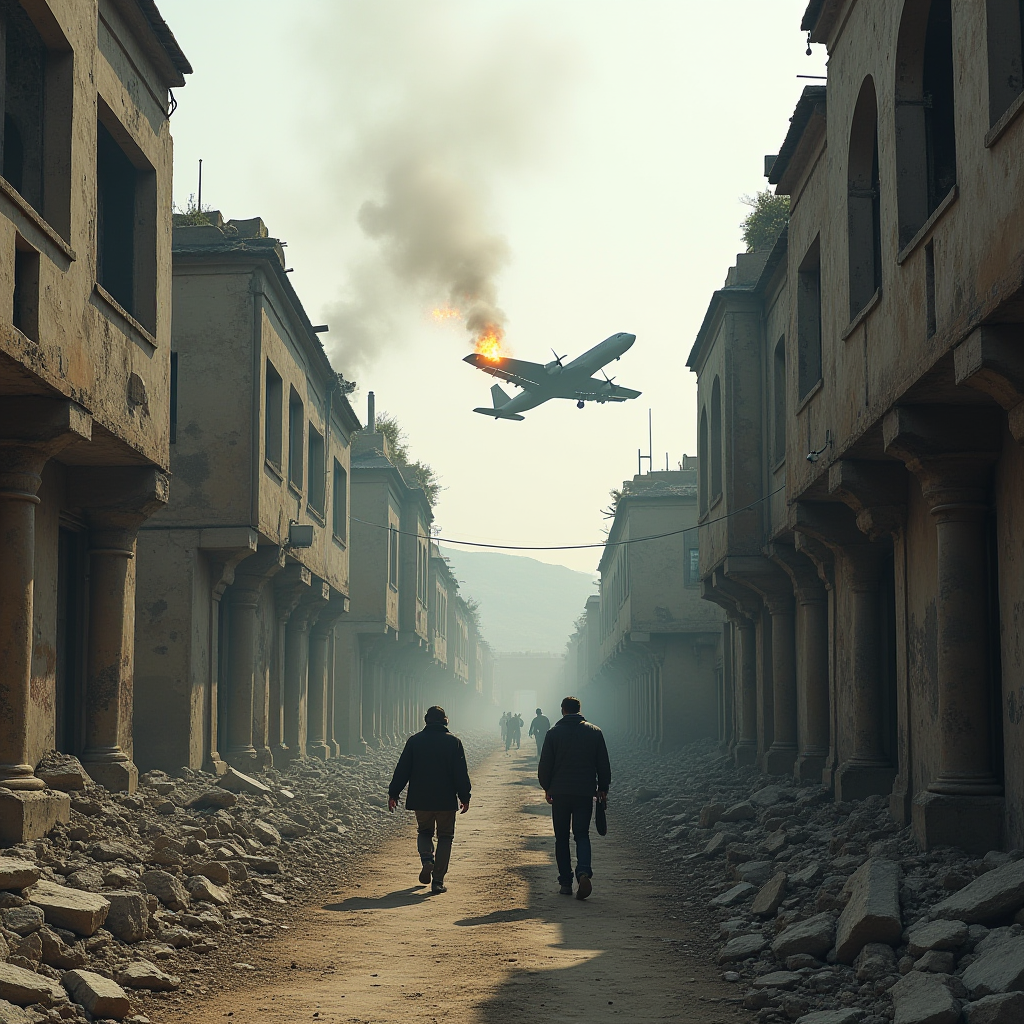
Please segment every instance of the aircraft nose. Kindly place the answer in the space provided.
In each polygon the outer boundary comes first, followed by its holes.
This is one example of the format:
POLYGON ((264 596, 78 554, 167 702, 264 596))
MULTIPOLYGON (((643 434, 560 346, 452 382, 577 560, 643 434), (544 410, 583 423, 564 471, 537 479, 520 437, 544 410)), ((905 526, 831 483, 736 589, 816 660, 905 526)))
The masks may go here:
POLYGON ((628 345, 632 345, 636 339, 636 335, 631 333, 623 332, 619 335, 621 339, 627 342, 628 345))

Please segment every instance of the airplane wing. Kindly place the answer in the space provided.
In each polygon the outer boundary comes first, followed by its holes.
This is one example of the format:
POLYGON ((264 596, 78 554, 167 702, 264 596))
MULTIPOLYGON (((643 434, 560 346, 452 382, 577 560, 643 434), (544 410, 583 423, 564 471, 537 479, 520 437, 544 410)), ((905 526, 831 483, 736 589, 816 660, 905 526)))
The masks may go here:
POLYGON ((607 381, 596 378, 589 378, 578 388, 574 390, 571 394, 567 393, 559 397, 574 398, 592 401, 605 402, 609 401, 620 402, 639 397, 641 392, 613 384, 609 385, 607 381))
POLYGON ((547 372, 542 364, 505 357, 495 360, 489 359, 478 353, 473 353, 463 358, 465 362, 491 375, 514 384, 521 388, 532 389, 541 386, 548 378, 547 372))

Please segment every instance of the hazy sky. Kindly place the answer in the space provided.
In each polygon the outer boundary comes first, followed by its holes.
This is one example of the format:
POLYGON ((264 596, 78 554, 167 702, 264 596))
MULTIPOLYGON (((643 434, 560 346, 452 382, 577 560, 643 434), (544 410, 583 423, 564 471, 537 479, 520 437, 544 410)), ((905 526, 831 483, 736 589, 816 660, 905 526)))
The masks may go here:
MULTIPOLYGON (((230 218, 263 217, 272 234, 287 241, 292 280, 313 322, 332 324, 325 343, 337 370, 358 381, 357 411, 364 420, 367 391, 406 428, 414 456, 432 463, 446 487, 435 514, 446 537, 514 544, 568 544, 601 541, 609 490, 637 472, 637 448, 647 448, 647 409, 653 409, 655 468, 696 452, 695 381, 684 363, 711 296, 741 248, 742 196, 764 188, 763 156, 778 151, 806 75, 824 75, 824 48, 807 57, 799 22, 807 0, 311 0, 160 0, 159 6, 194 67, 171 122, 175 145, 175 199, 182 209, 196 190, 197 161, 203 159, 203 202, 230 218), (553 348, 572 357, 619 330, 634 332, 638 342, 609 372, 643 397, 624 404, 548 403, 519 422, 494 422, 471 411, 489 403, 491 379, 460 361, 472 347, 461 323, 433 324, 428 311, 447 302, 452 289, 506 318, 507 341, 514 356, 544 362, 553 348)), ((599 552, 535 552, 533 557, 593 572, 599 552)))

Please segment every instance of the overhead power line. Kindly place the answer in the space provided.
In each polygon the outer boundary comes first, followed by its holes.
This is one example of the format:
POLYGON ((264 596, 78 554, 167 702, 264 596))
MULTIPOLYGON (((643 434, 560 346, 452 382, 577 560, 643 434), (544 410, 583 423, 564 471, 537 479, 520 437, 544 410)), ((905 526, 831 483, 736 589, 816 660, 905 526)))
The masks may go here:
MULTIPOLYGON (((500 550, 525 551, 559 551, 593 549, 631 545, 676 536, 698 529, 705 528, 753 508, 786 489, 782 486, 742 508, 697 525, 654 535, 611 542, 602 542, 562 545, 518 545, 487 543, 436 536, 429 538, 437 543, 500 550)), ((391 526, 371 522, 350 516, 351 522, 391 531, 391 526)), ((406 531, 396 530, 396 534, 418 538, 419 534, 406 531)))

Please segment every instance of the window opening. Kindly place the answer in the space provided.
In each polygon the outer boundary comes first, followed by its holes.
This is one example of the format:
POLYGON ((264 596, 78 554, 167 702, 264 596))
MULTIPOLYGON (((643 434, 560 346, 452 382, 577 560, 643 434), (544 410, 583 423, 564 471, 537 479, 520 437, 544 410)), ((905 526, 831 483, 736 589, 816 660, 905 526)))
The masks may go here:
POLYGON ((987 29, 990 125, 994 125, 1014 102, 1024 89, 1024 0, 987 0, 987 29))
POLYGON ((334 465, 333 478, 332 529, 335 537, 343 541, 347 539, 347 522, 348 518, 347 499, 347 473, 345 469, 336 459, 334 465))
POLYGON ((135 203, 136 170, 104 125, 99 122, 97 146, 97 248, 97 280, 127 312, 134 313, 135 203))
POLYGON ((821 290, 820 251, 819 239, 816 238, 800 266, 798 275, 797 315, 798 351, 798 394, 802 400, 822 378, 821 290))
POLYGON ((398 581, 398 531, 393 525, 389 531, 389 582, 391 586, 397 589, 398 581))
POLYGON ((268 359, 265 370, 264 425, 264 436, 265 458, 280 471, 282 465, 282 428, 283 382, 281 376, 268 359))
POLYGON ((308 438, 308 469, 307 502, 309 508, 322 516, 325 510, 326 488, 325 471, 325 445, 323 436, 310 423, 308 438))
POLYGON ((296 488, 301 491, 303 484, 304 425, 305 421, 303 403, 293 387, 290 391, 289 408, 289 481, 296 488))
POLYGON ((876 96, 872 80, 868 78, 862 87, 853 118, 848 161, 848 231, 850 320, 854 319, 867 304, 881 284, 881 253, 880 194, 876 96))
POLYGON ((40 264, 39 254, 19 237, 16 240, 14 268, 14 284, 12 314, 13 325, 24 335, 34 341, 39 340, 38 319, 39 314, 40 264))
POLYGON ((701 514, 707 511, 709 504, 708 477, 709 441, 709 431, 707 411, 705 407, 701 412, 699 432, 699 505, 701 514))
POLYGON ((713 384, 712 393, 712 403, 710 434, 711 456, 710 478, 712 501, 722 494, 722 404, 720 379, 716 377, 713 384))
POLYGON ((786 453, 786 419, 787 415, 785 338, 783 336, 776 344, 773 355, 773 450, 775 463, 782 462, 786 453))

